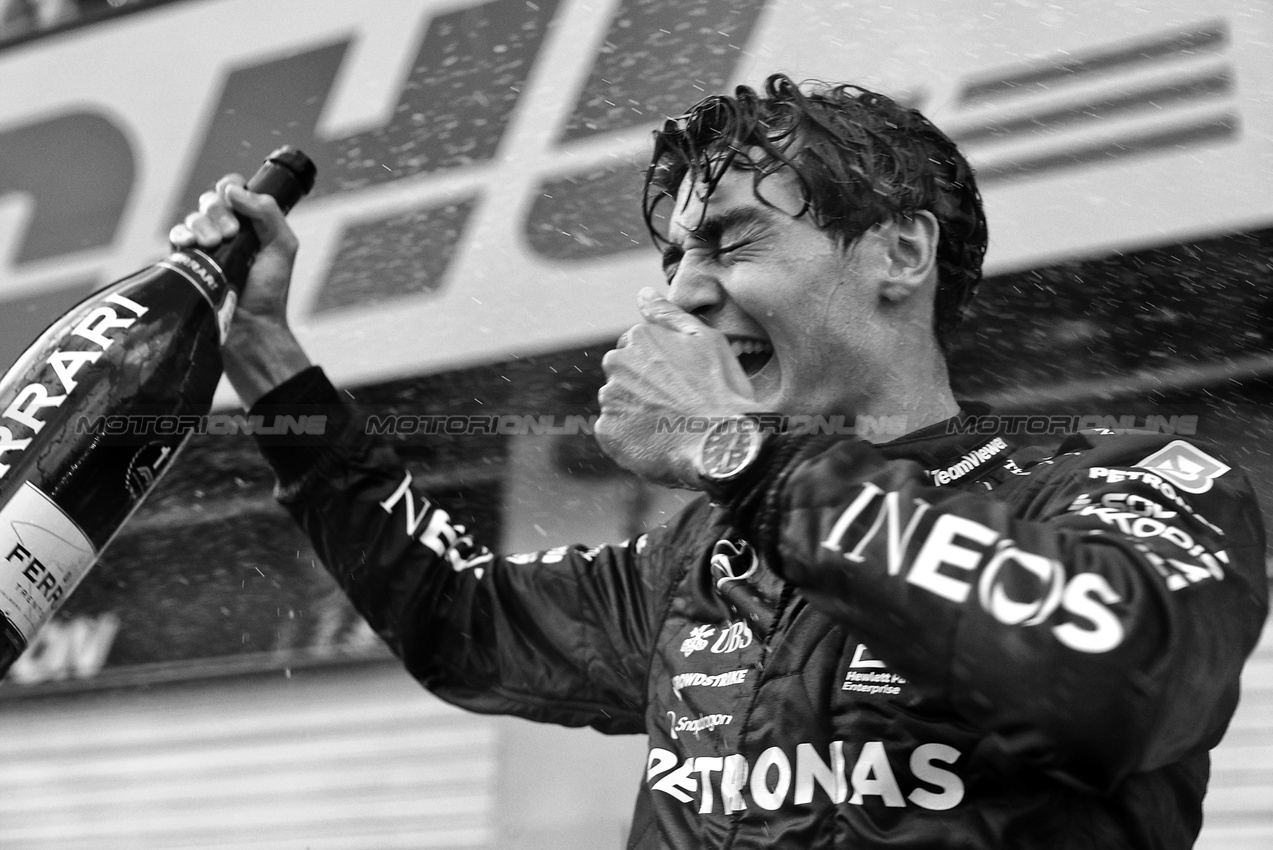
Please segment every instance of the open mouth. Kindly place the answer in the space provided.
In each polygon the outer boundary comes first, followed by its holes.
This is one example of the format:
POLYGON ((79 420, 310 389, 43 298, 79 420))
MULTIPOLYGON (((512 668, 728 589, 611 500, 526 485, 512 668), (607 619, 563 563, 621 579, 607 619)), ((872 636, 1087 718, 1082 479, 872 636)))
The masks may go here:
POLYGON ((748 378, 754 376, 773 358, 774 348, 766 342, 755 339, 732 339, 729 344, 731 349, 748 378))

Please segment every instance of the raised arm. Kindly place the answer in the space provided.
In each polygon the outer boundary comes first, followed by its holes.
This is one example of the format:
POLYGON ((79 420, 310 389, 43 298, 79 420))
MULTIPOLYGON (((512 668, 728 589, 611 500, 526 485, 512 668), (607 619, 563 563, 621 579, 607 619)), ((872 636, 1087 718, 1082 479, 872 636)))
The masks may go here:
MULTIPOLYGON (((241 178, 231 174, 200 198, 200 208, 169 234, 174 245, 211 247, 238 231, 237 211, 258 230, 262 243, 224 348, 226 370, 245 405, 268 416, 302 413, 324 419, 323 433, 257 437, 278 478, 277 494, 310 539, 321 560, 362 615, 420 681, 443 698, 477 711, 512 714, 565 725, 591 725, 605 732, 637 732, 644 729, 645 671, 661 600, 674 573, 648 570, 650 560, 666 557, 662 547, 643 538, 640 552, 623 544, 590 548, 579 545, 502 558, 477 541, 422 489, 389 447, 367 437, 351 405, 310 362, 287 323, 285 302, 298 240, 272 198, 243 191, 241 178)), ((663 529, 647 539, 658 540, 670 533, 663 529)))

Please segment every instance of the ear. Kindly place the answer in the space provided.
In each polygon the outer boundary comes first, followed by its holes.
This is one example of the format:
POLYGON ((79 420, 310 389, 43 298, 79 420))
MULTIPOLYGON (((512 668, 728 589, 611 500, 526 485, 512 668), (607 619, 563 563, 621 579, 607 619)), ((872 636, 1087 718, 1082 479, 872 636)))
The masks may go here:
POLYGON ((930 281, 935 279, 937 264, 936 260, 940 226, 933 213, 921 209, 908 217, 899 217, 881 227, 887 264, 886 275, 881 287, 881 296, 891 302, 902 302, 930 281))

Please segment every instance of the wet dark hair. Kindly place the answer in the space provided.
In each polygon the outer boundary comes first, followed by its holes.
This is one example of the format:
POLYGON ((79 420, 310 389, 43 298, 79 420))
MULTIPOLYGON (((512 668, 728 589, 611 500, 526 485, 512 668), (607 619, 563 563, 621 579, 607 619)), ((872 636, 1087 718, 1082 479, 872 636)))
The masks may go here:
POLYGON ((710 195, 729 168, 753 170, 755 195, 764 202, 759 185, 765 177, 786 167, 798 181, 804 205, 797 215, 810 214, 819 227, 837 237, 846 247, 875 225, 928 210, 941 225, 937 251, 938 283, 934 307, 934 330, 940 346, 946 351, 981 278, 988 231, 973 171, 952 140, 915 109, 904 107, 886 96, 848 84, 831 85, 814 81, 798 84, 782 73, 768 77, 761 93, 742 85, 733 94, 706 97, 680 118, 668 121, 655 134, 655 144, 642 195, 643 219, 657 245, 668 241, 658 226, 660 204, 673 199, 687 175, 710 195))

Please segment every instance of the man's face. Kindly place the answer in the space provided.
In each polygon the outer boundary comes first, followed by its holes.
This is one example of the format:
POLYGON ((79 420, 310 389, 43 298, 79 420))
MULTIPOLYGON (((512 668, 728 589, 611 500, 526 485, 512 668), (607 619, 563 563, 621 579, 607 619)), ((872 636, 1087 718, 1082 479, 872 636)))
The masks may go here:
POLYGON ((765 177, 760 190, 769 205, 754 196, 753 172, 734 169, 723 177, 706 203, 699 187, 683 181, 672 216, 664 265, 670 287, 667 298, 726 336, 757 393, 758 407, 790 415, 855 415, 888 374, 890 342, 879 316, 877 275, 884 268, 872 230, 846 250, 816 225, 809 214, 795 218, 802 205, 794 179, 785 171, 765 177))

